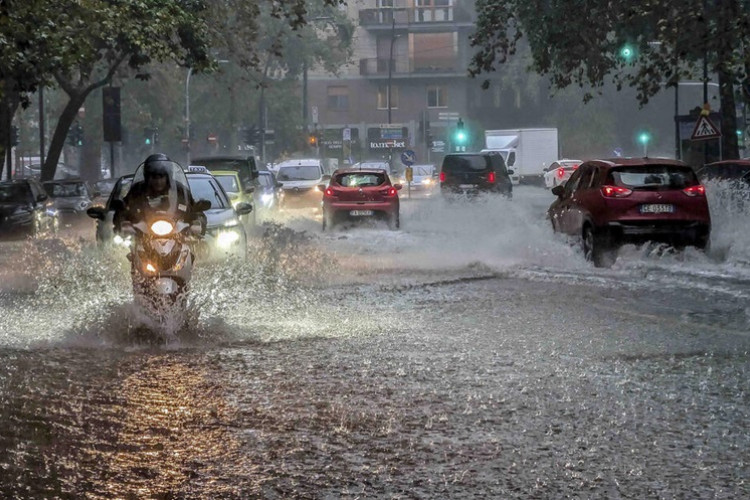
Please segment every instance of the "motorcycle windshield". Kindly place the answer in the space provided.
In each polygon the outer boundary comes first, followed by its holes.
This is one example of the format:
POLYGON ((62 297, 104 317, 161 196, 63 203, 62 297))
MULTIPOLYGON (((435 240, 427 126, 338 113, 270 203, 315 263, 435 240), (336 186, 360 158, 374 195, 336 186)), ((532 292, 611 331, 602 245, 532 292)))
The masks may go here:
POLYGON ((130 192, 140 194, 147 205, 145 207, 150 213, 151 217, 157 216, 175 219, 184 219, 189 210, 190 190, 188 182, 182 167, 178 163, 171 161, 151 162, 147 165, 141 164, 134 173, 133 181, 130 192))

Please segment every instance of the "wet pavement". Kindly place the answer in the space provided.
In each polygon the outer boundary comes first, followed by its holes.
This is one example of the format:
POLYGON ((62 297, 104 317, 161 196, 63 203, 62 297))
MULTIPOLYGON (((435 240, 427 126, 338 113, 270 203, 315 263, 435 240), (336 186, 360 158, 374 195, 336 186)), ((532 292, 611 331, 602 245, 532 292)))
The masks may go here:
POLYGON ((444 206, 440 200, 409 200, 402 205, 402 231, 368 225, 321 233, 318 219, 288 214, 282 225, 270 225, 251 245, 252 261, 197 268, 187 320, 153 326, 133 304, 122 256, 103 254, 80 240, 3 244, 0 320, 0 497, 15 498, 739 498, 750 496, 748 469, 750 278, 744 235, 732 227, 717 229, 725 246, 721 257, 691 251, 675 254, 656 247, 624 248, 613 269, 594 269, 584 262, 578 249, 552 235, 542 216, 548 193, 521 189, 512 202, 444 206), (135 339, 132 330, 148 333, 135 339))

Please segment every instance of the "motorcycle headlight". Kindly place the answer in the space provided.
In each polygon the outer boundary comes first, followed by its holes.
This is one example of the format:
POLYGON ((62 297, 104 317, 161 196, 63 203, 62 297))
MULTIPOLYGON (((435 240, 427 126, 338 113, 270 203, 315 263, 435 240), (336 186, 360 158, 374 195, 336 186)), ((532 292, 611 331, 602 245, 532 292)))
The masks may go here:
POLYGON ((170 222, 163 220, 158 220, 151 224, 150 228, 152 232, 158 236, 164 236, 169 234, 173 231, 174 227, 170 222))
POLYGON ((113 237, 113 242, 117 245, 123 246, 126 247, 130 247, 132 241, 130 236, 123 238, 121 235, 117 234, 113 237))

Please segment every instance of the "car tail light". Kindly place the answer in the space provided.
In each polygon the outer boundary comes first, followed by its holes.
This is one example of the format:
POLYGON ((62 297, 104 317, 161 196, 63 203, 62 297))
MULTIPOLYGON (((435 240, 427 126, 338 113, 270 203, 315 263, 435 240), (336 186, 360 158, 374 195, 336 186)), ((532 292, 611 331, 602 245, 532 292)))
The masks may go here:
POLYGON ((572 166, 573 170, 575 170, 580 166, 577 164, 575 164, 572 166))
POLYGON ((604 197, 613 198, 619 198, 626 197, 632 194, 632 190, 623 187, 607 185, 601 188, 601 191, 604 197))
POLYGON ((446 177, 445 172, 441 171, 439 175, 439 180, 440 182, 444 182, 446 181, 446 177))
POLYGON ((330 187, 329 187, 325 189, 324 194, 325 197, 332 197, 334 196, 334 192, 332 188, 330 187))
POLYGON ((487 177, 487 181, 490 183, 495 183, 496 181, 496 176, 495 172, 489 172, 487 177))
POLYGON ((561 168, 558 168, 556 172, 557 176, 561 179, 564 177, 565 173, 565 172, 564 168, 560 167, 561 168))
POLYGON ((705 196, 705 187, 699 184, 685 188, 683 191, 686 195, 693 197, 701 196, 705 196))

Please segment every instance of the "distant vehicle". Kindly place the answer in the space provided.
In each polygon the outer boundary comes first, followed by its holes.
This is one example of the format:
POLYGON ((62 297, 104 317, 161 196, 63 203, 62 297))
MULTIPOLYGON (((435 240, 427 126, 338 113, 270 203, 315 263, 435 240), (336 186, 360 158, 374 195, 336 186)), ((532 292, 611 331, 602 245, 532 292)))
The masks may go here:
MULTIPOLYGON (((214 170, 211 173, 223 187, 229 198, 233 207, 237 207, 241 203, 247 203, 252 205, 254 202, 253 194, 256 190, 254 181, 253 185, 242 188, 239 173, 235 171, 214 170)), ((256 224, 256 216, 257 210, 252 210, 254 211, 241 217, 244 225, 249 229, 256 224)))
POLYGON ((507 167, 514 170, 512 177, 514 183, 523 183, 543 185, 544 177, 544 167, 559 159, 558 129, 554 128, 527 128, 521 129, 487 130, 485 134, 485 142, 486 148, 481 151, 502 155, 507 167))
POLYGON ((704 187, 687 164, 676 160, 645 158, 614 158, 616 159, 586 161, 576 170, 564 186, 556 186, 552 191, 557 197, 547 211, 554 230, 581 239, 584 257, 598 267, 610 266, 616 258, 616 251, 623 243, 664 242, 679 247, 689 244, 703 250, 709 242, 711 223, 704 187))
POLYGON ((59 222, 61 226, 69 228, 80 228, 83 226, 90 226, 91 222, 86 211, 93 206, 94 199, 100 193, 94 192, 87 182, 80 179, 70 179, 68 180, 57 180, 44 182, 43 187, 50 198, 54 206, 58 213, 59 222))
MULTIPOLYGON (((41 164, 37 162, 24 165, 16 171, 15 175, 19 178, 32 178, 39 179, 41 176, 41 164)), ((61 162, 58 162, 55 173, 54 180, 61 180, 65 179, 78 178, 79 174, 78 170, 68 166, 61 162)))
MULTIPOLYGON (((409 189, 412 191, 423 192, 429 195, 434 191, 438 184, 438 174, 434 164, 418 164, 412 165, 412 180, 409 189)), ((396 179, 396 181, 404 186, 404 189, 406 189, 408 182, 406 178, 406 172, 401 172, 396 179)))
POLYGON ((104 207, 118 179, 104 179, 98 181, 94 183, 93 189, 95 193, 99 193, 93 198, 93 206, 99 206, 104 207))
POLYGON ((0 238, 36 237, 45 234, 53 234, 57 232, 59 225, 57 214, 52 202, 39 182, 34 179, 20 179, 0 182, 0 238))
POLYGON ((483 193, 494 193, 503 195, 512 198, 512 182, 510 177, 514 171, 506 169, 505 163, 501 155, 486 153, 452 153, 444 157, 439 176, 440 191, 444 196, 467 195, 471 197, 483 193))
POLYGON ((283 196, 283 184, 277 181, 275 174, 268 170, 260 170, 258 180, 257 178, 258 187, 253 194, 254 198, 254 210, 257 212, 255 216, 260 219, 278 212, 283 196))
POLYGON ((323 200, 323 230, 330 229, 345 220, 353 221, 377 218, 386 220, 390 229, 394 230, 400 228, 400 215, 398 191, 402 188, 401 184, 392 184, 386 171, 382 169, 341 169, 334 171, 329 184, 319 186, 324 191, 323 200))
POLYGON ((280 205, 282 209, 293 208, 320 208, 323 192, 318 188, 323 182, 327 182, 332 176, 325 174, 321 161, 317 159, 295 159, 284 161, 278 164, 277 179, 282 185, 283 195, 280 205))
POLYGON ((251 155, 245 156, 230 155, 228 156, 212 156, 196 157, 191 160, 192 165, 204 166, 210 171, 224 171, 228 170, 235 171, 239 174, 242 190, 254 185, 253 181, 258 177, 258 168, 256 164, 255 157, 251 155))
POLYGON ((575 170, 579 167, 582 162, 581 160, 569 159, 562 159, 552 163, 550 166, 545 168, 544 179, 545 185, 549 190, 556 186, 565 184, 575 170))
POLYGON ((100 245, 113 243, 128 246, 130 242, 126 242, 119 236, 115 236, 113 230, 113 223, 115 200, 122 201, 129 191, 133 181, 134 175, 128 174, 117 179, 104 206, 95 206, 87 210, 87 215, 96 220, 96 241, 100 245))

